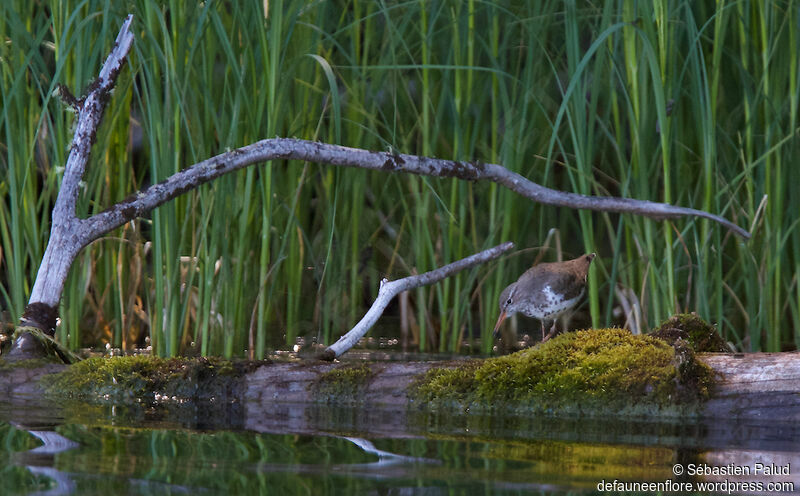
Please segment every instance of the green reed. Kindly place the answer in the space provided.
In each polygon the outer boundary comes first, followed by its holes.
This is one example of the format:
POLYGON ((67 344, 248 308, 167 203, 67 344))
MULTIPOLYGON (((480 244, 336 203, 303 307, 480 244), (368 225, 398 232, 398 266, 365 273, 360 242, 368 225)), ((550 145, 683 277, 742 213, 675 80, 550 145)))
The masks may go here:
MULTIPOLYGON (((482 351, 489 351, 499 292, 540 256, 544 262, 596 250, 584 309, 594 325, 622 324, 619 294, 636 298, 647 327, 678 311, 698 311, 741 349, 793 349, 800 338, 800 257, 799 200, 787 189, 800 180, 791 160, 798 154, 797 2, 607 2, 599 6, 574 2, 271 2, 265 14, 262 2, 205 3, 195 9, 173 1, 138 0, 125 7, 135 14, 136 42, 99 132, 79 204, 81 215, 96 213, 129 194, 209 156, 268 137, 292 136, 364 148, 499 163, 545 186, 588 194, 625 196, 700 208, 727 216, 755 231, 752 241, 741 241, 711 222, 692 219, 657 221, 626 215, 580 212, 534 204, 497 186, 281 161, 250 167, 187 194, 93 243, 78 259, 65 288, 59 336, 73 346, 151 344, 157 354, 264 355, 269 349, 293 344, 298 337, 330 343, 358 320, 376 294, 380 279, 420 273, 506 240, 516 241, 521 253, 410 294, 412 338, 420 350, 458 351, 465 337, 479 337, 482 351)), ((71 137, 72 116, 51 94, 59 82, 80 93, 96 74, 127 11, 108 1, 63 2, 44 7, 17 1, 0 8, 0 142, 0 237, 2 244, 0 303, 6 319, 15 320, 23 310, 49 233, 49 217, 71 137)), ((536 330, 537 324, 522 322, 522 331, 536 330)))

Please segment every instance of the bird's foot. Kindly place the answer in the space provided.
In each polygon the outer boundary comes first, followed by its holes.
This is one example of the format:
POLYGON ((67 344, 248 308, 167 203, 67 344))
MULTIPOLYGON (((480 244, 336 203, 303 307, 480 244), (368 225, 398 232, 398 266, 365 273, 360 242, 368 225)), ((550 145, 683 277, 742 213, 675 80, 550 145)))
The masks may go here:
POLYGON ((541 342, 543 343, 547 341, 555 335, 557 330, 556 327, 556 322, 554 322, 552 327, 549 332, 545 337, 544 332, 544 327, 543 330, 543 338, 541 342))

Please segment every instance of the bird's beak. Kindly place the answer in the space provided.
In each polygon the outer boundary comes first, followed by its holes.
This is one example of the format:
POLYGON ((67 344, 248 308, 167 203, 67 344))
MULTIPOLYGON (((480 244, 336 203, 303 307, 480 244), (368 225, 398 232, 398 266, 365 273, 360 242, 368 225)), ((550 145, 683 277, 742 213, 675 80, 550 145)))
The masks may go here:
POLYGON ((493 332, 493 336, 495 339, 499 338, 500 334, 499 329, 502 323, 506 318, 507 314, 505 310, 503 310, 500 315, 498 319, 493 332))

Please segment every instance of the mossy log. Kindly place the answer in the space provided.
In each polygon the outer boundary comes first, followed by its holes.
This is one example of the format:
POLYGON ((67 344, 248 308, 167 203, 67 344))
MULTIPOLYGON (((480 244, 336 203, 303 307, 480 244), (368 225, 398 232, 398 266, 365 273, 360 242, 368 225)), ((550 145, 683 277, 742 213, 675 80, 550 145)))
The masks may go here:
MULTIPOLYGON (((6 396, 45 394, 45 388, 35 386, 40 377, 64 370, 84 379, 89 373, 85 369, 95 364, 89 392, 69 393, 66 379, 59 383, 57 394, 101 402, 131 399, 147 403, 158 397, 190 401, 203 401, 216 395, 196 391, 229 380, 237 387, 221 387, 228 392, 226 401, 242 402, 249 422, 261 423, 274 419, 295 418, 302 423, 302 413, 292 414, 293 405, 305 412, 311 405, 333 412, 349 405, 362 412, 388 410, 403 418, 408 412, 441 410, 442 406, 421 385, 430 385, 435 378, 437 387, 451 395, 450 410, 484 411, 492 414, 597 416, 625 414, 639 418, 682 417, 775 422, 800 420, 800 352, 735 354, 731 353, 705 353, 697 355, 697 362, 711 372, 715 382, 708 388, 690 389, 699 395, 692 398, 673 394, 661 384, 666 381, 680 382, 680 378, 664 375, 664 371, 640 374, 642 380, 633 382, 610 375, 609 384, 620 384, 612 396, 596 394, 598 389, 614 389, 597 382, 598 370, 607 375, 607 369, 614 365, 602 360, 584 364, 560 378, 551 375, 545 382, 560 391, 568 379, 584 388, 566 399, 580 404, 576 409, 551 400, 549 390, 532 402, 527 395, 524 409, 510 401, 507 393, 497 390, 496 382, 488 385, 495 403, 483 403, 461 393, 474 386, 473 381, 497 376, 519 390, 533 388, 512 375, 512 360, 523 359, 524 375, 537 366, 533 350, 527 350, 508 357, 482 360, 459 360, 443 362, 365 362, 345 361, 338 363, 307 361, 283 363, 250 362, 246 365, 225 365, 222 361, 178 359, 168 360, 140 357, 97 359, 70 366, 49 364, 38 361, 25 361, 12 364, 0 362, 0 383, 6 396), (632 399, 617 410, 618 393, 632 393, 632 399), (611 406, 595 408, 594 398, 611 406), (124 389, 123 394, 108 394, 116 389, 124 389), (158 362, 152 366, 141 363, 147 360, 158 362), (192 396, 183 398, 184 391, 192 391, 192 396), (544 397, 547 409, 537 402, 544 397), (137 383, 136 393, 127 385, 137 383), (145 386, 147 381, 154 383, 152 389, 145 386), (125 379, 125 373, 130 373, 134 379, 125 379)), ((570 333, 537 347, 554 355, 560 350, 576 346, 581 333, 570 333)), ((615 339, 625 339, 614 333, 609 333, 615 339)), ((630 345, 625 341, 616 348, 630 345)))
MULTIPOLYGON (((713 388, 708 399, 701 404, 696 416, 706 418, 800 422, 800 351, 783 353, 705 354, 698 355, 699 360, 709 365, 718 378, 717 386, 713 388)), ((320 377, 334 370, 354 366, 347 363, 334 364, 280 363, 259 368, 247 376, 246 397, 248 401, 248 411, 257 416, 256 411, 270 412, 277 403, 297 404, 314 403, 320 401, 315 394, 315 386, 320 377)), ((433 367, 457 367, 459 362, 388 362, 368 364, 372 376, 363 389, 364 393, 357 401, 367 410, 371 407, 395 407, 399 410, 409 404, 408 388, 433 367)), ((352 397, 344 397, 345 402, 352 402, 352 397)))

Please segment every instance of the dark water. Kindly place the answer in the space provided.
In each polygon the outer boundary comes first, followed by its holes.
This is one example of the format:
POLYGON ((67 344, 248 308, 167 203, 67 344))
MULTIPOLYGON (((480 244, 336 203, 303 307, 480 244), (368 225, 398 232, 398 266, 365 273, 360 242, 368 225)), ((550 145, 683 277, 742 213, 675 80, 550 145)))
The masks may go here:
MULTIPOLYGON (((249 412, 247 405, 174 405, 157 407, 102 407, 83 404, 55 405, 19 398, 0 399, 0 494, 145 494, 343 494, 442 495, 578 493, 596 492, 598 483, 629 482, 693 483, 715 480, 718 484, 762 484, 761 494, 774 493, 766 484, 789 482, 798 487, 800 430, 793 425, 740 424, 720 422, 658 423, 617 419, 602 420, 438 415, 383 410, 277 404, 271 412, 249 412), (688 467, 754 467, 758 464, 789 467, 789 475, 687 476, 688 467), (677 463, 685 470, 679 477, 672 472, 677 463)), ((662 487, 661 494, 677 493, 675 485, 662 487)), ((759 492, 746 490, 732 493, 753 494, 759 492)), ((657 494, 657 488, 641 494, 657 494)))

